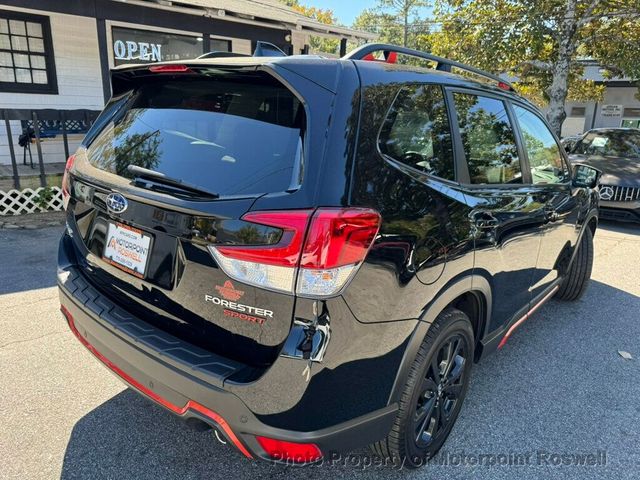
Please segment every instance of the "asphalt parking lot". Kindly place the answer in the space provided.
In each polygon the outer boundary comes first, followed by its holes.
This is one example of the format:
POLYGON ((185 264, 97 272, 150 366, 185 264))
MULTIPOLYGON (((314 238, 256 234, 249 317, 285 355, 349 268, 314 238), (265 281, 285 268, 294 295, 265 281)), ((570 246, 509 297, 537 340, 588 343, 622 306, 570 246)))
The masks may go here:
POLYGON ((181 421, 132 392, 100 365, 68 330, 59 312, 55 279, 56 249, 61 227, 32 230, 0 230, 0 478, 43 479, 60 478, 145 478, 156 479, 207 478, 324 478, 328 477, 425 478, 543 478, 553 476, 568 478, 638 478, 640 460, 640 227, 603 224, 595 237, 596 255, 592 282, 585 296, 577 303, 550 302, 516 332, 503 350, 474 368, 470 391, 459 419, 442 453, 427 467, 414 472, 366 465, 368 459, 355 453, 339 464, 299 468, 250 462, 229 447, 218 443, 211 432, 190 431, 181 421), (574 461, 596 453, 599 466, 553 464, 574 461), (627 351, 635 358, 626 361, 617 351, 627 351))

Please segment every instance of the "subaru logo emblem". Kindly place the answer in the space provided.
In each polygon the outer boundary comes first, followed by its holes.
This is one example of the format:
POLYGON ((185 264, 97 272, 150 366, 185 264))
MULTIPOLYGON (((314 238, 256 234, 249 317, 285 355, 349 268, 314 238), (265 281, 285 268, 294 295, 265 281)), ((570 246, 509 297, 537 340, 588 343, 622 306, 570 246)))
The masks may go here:
POLYGON ((109 194, 106 198, 106 205, 109 212, 116 213, 121 213, 125 211, 128 207, 128 203, 124 196, 119 193, 114 193, 109 194))

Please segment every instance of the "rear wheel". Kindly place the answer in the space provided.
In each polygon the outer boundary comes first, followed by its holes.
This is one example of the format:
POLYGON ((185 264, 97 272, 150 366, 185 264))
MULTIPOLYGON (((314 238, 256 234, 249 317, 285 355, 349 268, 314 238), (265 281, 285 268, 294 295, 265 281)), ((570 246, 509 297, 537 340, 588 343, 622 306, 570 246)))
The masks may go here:
POLYGON ((571 301, 579 299, 584 293, 589 282, 593 263, 593 236, 591 230, 587 227, 584 232, 579 246, 575 256, 567 274, 561 283, 558 291, 555 296, 560 300, 571 301))
POLYGON ((413 468, 421 466, 439 450, 448 436, 457 418, 467 391, 474 350, 474 337, 470 319, 462 312, 455 309, 449 309, 439 315, 428 331, 411 368, 408 378, 401 396, 398 413, 391 431, 385 439, 372 445, 373 452, 380 456, 391 459, 398 464, 413 468))

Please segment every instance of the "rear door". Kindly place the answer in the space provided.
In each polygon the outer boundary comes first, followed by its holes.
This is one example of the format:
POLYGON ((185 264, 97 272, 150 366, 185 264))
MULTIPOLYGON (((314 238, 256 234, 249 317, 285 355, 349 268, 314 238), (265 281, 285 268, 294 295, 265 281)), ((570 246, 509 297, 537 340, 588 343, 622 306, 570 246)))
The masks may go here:
POLYGON ((488 331, 494 331, 528 308, 530 300, 530 287, 536 265, 544 217, 543 206, 535 197, 536 191, 529 183, 530 176, 525 166, 524 155, 518 143, 513 119, 507 102, 501 97, 482 92, 455 89, 449 92, 450 103, 455 106, 455 126, 457 130, 458 148, 464 159, 463 180, 465 197, 469 206, 475 245, 474 274, 485 276, 492 288, 492 316, 488 331))
MULTIPOLYGON (((199 64, 180 71, 178 67, 154 73, 145 67, 114 74, 114 96, 77 153, 72 173, 69 214, 79 262, 83 264, 90 280, 125 309, 148 322, 190 342, 220 354, 255 366, 268 365, 274 360, 291 327, 295 296, 246 285, 228 277, 214 260, 209 247, 228 245, 278 245, 284 230, 241 219, 259 198, 266 196, 312 198, 314 182, 305 180, 305 164, 316 162, 323 149, 324 136, 311 137, 306 104, 314 103, 314 119, 326 128, 332 94, 310 81, 291 73, 292 82, 285 85, 273 68, 216 68, 199 64), (153 175, 140 174, 148 169, 153 175)), ((308 208, 302 199, 299 208, 308 208)))
POLYGON ((542 205, 544 216, 541 244, 531 286, 532 299, 537 300, 567 267, 572 248, 577 240, 579 231, 576 227, 580 201, 584 199, 584 192, 577 189, 572 193, 570 172, 560 146, 548 127, 539 114, 523 105, 514 104, 513 109, 530 173, 533 197, 537 203, 542 205))

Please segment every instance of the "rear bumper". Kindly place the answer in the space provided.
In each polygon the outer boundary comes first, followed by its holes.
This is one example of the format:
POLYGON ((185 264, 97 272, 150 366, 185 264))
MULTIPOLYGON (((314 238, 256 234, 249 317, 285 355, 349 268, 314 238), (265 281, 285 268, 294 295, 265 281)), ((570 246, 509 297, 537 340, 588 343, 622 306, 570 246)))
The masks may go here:
POLYGON ((62 258, 58 268, 58 280, 62 310, 73 333, 102 363, 132 388, 186 420, 194 418, 205 422, 215 428, 231 443, 247 457, 273 460, 261 447, 255 436, 260 436, 297 443, 315 443, 325 457, 337 452, 344 452, 360 447, 384 437, 391 428, 397 407, 391 405, 354 419, 315 431, 295 431, 273 427, 261 422, 240 398, 224 388, 225 379, 239 367, 237 363, 199 349, 165 333, 130 315, 90 285, 76 266, 71 265, 62 258))

